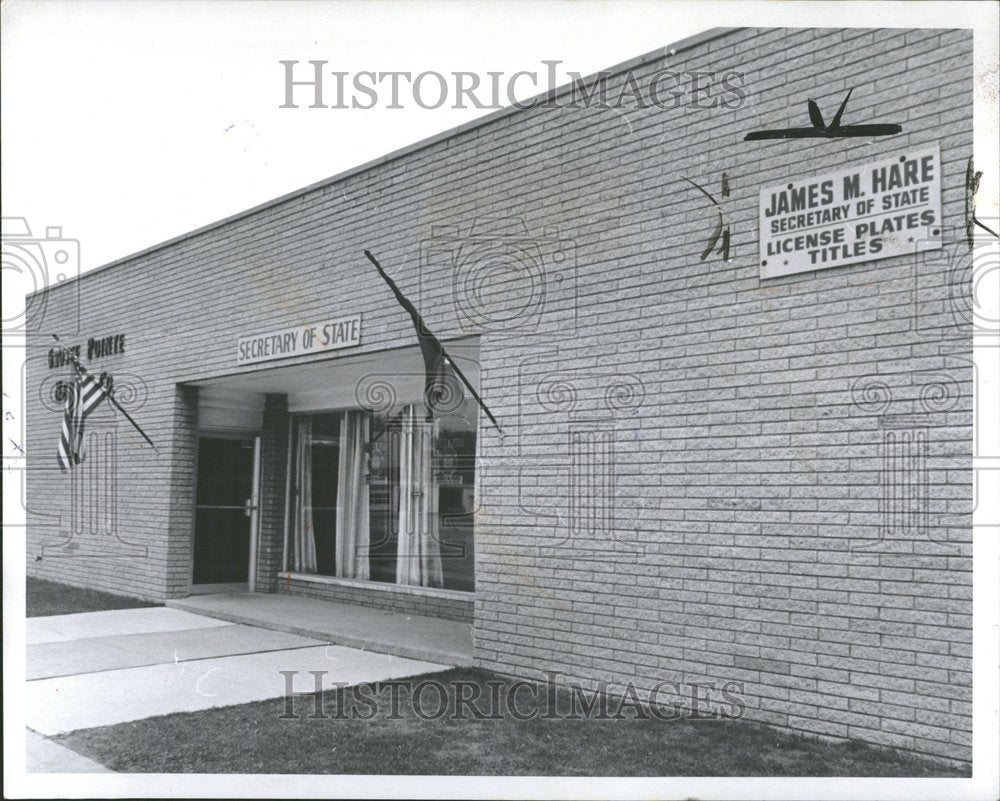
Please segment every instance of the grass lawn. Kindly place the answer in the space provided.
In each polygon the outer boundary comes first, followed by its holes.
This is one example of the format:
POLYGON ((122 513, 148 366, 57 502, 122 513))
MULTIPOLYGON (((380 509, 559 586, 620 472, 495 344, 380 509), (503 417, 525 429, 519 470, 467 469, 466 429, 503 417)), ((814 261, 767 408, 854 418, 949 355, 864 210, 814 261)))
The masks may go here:
MULTIPOLYGON (((967 772, 892 751, 856 743, 838 744, 781 732, 743 720, 642 720, 629 718, 622 720, 511 719, 453 720, 454 692, 449 695, 449 712, 436 721, 417 716, 406 689, 398 692, 397 719, 391 719, 390 687, 374 685, 372 696, 380 703, 379 712, 368 720, 352 719, 353 706, 366 715, 374 708, 369 702, 356 703, 349 692, 331 690, 322 695, 327 718, 311 720, 313 696, 294 699, 297 719, 281 718, 287 707, 284 698, 193 713, 179 713, 132 723, 78 731, 55 740, 120 772, 489 775, 679 776, 883 776, 890 777, 969 776, 967 772), (338 708, 346 711, 343 720, 334 716, 338 708)), ((478 669, 456 669, 419 678, 473 682, 483 688, 481 709, 490 695, 484 681, 510 681, 478 669)), ((544 711, 544 692, 535 706, 526 692, 518 698, 517 709, 526 716, 533 709, 544 711)), ((440 702, 436 690, 422 695, 422 707, 433 714, 440 702)), ((568 693, 560 696, 561 709, 569 708, 568 693)))
POLYGON ((98 611, 159 606, 159 604, 88 589, 83 589, 36 578, 28 577, 26 583, 26 617, 37 617, 98 611))

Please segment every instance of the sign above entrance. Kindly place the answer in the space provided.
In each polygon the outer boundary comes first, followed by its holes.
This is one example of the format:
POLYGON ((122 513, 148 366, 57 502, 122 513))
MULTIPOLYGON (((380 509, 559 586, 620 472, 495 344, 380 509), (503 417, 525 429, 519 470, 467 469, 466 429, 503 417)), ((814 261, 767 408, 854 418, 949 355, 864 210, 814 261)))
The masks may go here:
POLYGON ((237 364, 242 365, 298 356, 356 346, 360 344, 361 328, 361 314, 352 316, 275 331, 241 337, 238 341, 237 352, 237 364))
POLYGON ((804 179, 790 179, 784 183, 761 189, 759 203, 760 247, 760 278, 769 278, 903 255, 941 248, 941 183, 939 147, 935 146, 901 153, 891 158, 804 179))

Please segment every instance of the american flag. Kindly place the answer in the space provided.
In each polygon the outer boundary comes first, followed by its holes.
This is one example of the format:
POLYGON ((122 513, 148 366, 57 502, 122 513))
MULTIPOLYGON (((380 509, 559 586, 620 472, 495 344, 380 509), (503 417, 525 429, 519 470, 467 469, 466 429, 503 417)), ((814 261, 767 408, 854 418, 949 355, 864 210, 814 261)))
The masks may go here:
POLYGON ((74 360, 77 376, 74 382, 66 386, 65 408, 58 450, 58 461, 61 469, 66 472, 76 465, 83 461, 84 423, 87 417, 109 394, 103 384, 74 360))

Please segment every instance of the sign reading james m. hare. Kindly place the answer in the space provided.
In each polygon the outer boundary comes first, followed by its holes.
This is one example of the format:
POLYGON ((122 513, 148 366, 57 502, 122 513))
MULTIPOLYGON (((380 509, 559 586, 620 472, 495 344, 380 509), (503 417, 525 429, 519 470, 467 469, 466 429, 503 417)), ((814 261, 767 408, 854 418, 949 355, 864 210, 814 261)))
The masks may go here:
POLYGON ((935 146, 901 154, 891 158, 805 179, 794 179, 761 190, 759 207, 761 278, 768 278, 941 248, 941 192, 939 147, 935 146))

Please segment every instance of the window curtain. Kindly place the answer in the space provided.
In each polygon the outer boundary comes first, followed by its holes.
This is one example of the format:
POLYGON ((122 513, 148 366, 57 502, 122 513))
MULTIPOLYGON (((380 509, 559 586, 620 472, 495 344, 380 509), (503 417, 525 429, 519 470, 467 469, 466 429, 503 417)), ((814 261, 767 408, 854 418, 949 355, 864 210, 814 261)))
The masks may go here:
POLYGON ((336 573, 340 577, 369 580, 369 489, 366 479, 367 469, 365 448, 369 435, 369 414, 363 411, 345 411, 341 426, 337 495, 336 544, 336 573))
POLYGON ((317 569, 317 562, 314 525, 312 509, 312 420, 310 416, 298 417, 298 443, 296 463, 295 467, 297 492, 295 499, 294 515, 293 572, 315 573, 317 569))
POLYGON ((422 419, 418 412, 418 405, 409 405, 404 409, 402 417, 402 435, 400 439, 399 528, 397 558, 397 584, 442 587, 442 570, 438 526, 437 494, 434 490, 432 464, 433 424, 422 419))

